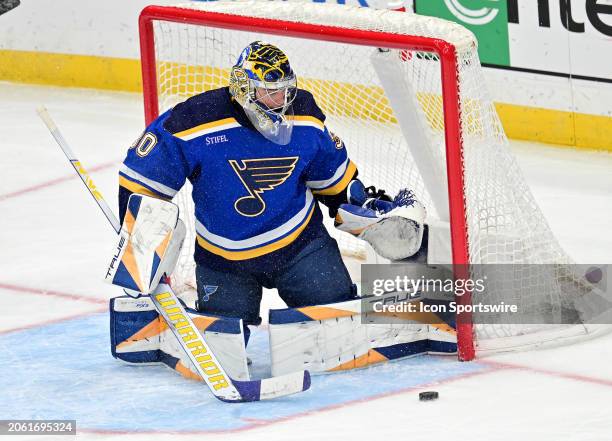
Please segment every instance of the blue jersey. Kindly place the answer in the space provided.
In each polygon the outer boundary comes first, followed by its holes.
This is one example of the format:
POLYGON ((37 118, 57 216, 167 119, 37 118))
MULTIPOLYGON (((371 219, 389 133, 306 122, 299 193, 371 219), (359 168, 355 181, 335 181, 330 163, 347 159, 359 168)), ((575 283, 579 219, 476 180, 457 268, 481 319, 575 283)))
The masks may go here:
POLYGON ((195 204, 195 227, 197 235, 196 260, 205 259, 208 265, 213 255, 218 261, 249 261, 281 250, 299 252, 296 242, 303 243, 310 237, 323 234, 322 217, 317 206, 316 197, 336 195, 344 191, 356 172, 356 166, 349 160, 343 142, 324 127, 325 117, 310 93, 299 89, 293 105, 293 115, 288 116, 294 124, 291 140, 287 145, 279 145, 268 140, 253 127, 239 105, 233 101, 226 87, 198 94, 161 115, 149 126, 144 134, 129 150, 120 172, 120 183, 124 195, 134 192, 172 199, 188 179, 193 186, 192 196, 195 204))

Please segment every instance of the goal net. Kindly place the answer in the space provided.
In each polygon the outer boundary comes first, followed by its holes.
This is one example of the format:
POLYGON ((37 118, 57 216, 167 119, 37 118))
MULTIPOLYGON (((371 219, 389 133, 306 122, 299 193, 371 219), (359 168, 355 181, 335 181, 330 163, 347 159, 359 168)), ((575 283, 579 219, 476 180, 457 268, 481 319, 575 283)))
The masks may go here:
MULTIPOLYGON (((557 242, 521 174, 485 86, 474 34, 452 22, 413 14, 329 4, 239 1, 235 2, 194 2, 172 7, 147 7, 141 16, 141 43, 146 120, 148 124, 160 113, 195 94, 226 85, 231 67, 244 47, 258 38, 277 45, 287 54, 298 79, 298 87, 310 90, 327 117, 326 126, 342 138, 363 182, 395 194, 400 188, 411 188, 427 208, 428 221, 448 229, 454 264, 531 264, 518 274, 486 293, 489 301, 498 299, 519 304, 537 313, 558 313, 570 302, 557 280, 563 269, 551 272, 546 264, 557 264, 559 269, 571 262, 557 242)), ((586 327, 541 325, 519 326, 478 324, 461 328, 458 335, 461 358, 473 359, 473 343, 478 351, 518 348, 588 333, 586 327)), ((193 278, 193 219, 185 219, 190 233, 175 277, 184 281, 193 278)), ((367 254, 363 243, 330 227, 330 233, 336 236, 345 255, 363 259, 367 254)), ((194 216, 189 187, 178 195, 183 216, 194 216)))

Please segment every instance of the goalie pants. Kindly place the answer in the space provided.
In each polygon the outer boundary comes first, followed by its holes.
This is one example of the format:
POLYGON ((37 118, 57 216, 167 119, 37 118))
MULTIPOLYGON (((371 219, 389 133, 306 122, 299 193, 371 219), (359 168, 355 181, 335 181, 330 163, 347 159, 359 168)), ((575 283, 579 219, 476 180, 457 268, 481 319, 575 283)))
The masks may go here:
POLYGON ((327 234, 311 241, 286 263, 272 269, 256 272, 252 271, 226 272, 198 264, 196 268, 198 299, 196 306, 198 311, 215 315, 242 318, 245 324, 256 325, 261 323, 259 312, 262 295, 262 287, 277 288, 280 296, 289 307, 293 308, 345 301, 356 297, 356 287, 352 282, 343 261, 336 241, 327 234))

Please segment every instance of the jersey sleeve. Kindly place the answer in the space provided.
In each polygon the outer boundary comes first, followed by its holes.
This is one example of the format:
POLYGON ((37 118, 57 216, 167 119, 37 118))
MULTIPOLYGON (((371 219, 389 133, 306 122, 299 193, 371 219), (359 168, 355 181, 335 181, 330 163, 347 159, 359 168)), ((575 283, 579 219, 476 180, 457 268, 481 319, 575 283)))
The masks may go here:
POLYGON ((160 118, 150 125, 142 136, 129 148, 125 159, 119 171, 119 208, 120 216, 122 220, 129 196, 133 193, 138 193, 169 200, 173 198, 184 184, 189 172, 189 167, 180 145, 181 141, 177 139, 164 129, 160 118))
POLYGON ((312 190, 314 195, 329 196, 336 195, 344 191, 357 172, 356 166, 349 158, 343 141, 325 127, 319 138, 319 148, 316 155, 307 169, 306 178, 306 185, 312 190))

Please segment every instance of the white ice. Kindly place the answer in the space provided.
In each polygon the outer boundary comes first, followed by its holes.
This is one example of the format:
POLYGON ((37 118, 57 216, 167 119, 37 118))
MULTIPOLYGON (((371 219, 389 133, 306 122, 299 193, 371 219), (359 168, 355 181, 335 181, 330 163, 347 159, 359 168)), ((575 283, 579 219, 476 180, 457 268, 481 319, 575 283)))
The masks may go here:
MULTIPOLYGON (((35 112, 37 106, 45 104, 112 207, 116 209, 117 171, 125 150, 144 128, 141 98, 137 95, 0 83, 0 132, 1 136, 0 189, 0 334, 106 309, 107 300, 114 289, 101 282, 105 266, 115 244, 115 234, 86 192, 35 112)), ((353 440, 360 439, 421 440, 448 437, 455 440, 551 440, 612 440, 612 334, 601 338, 561 348, 493 356, 484 360, 489 370, 430 386, 441 394, 438 401, 427 403, 417 401, 418 389, 304 414, 247 430, 218 435, 208 434, 206 438, 265 440, 353 440)), ((612 263, 612 154, 522 142, 511 143, 538 202, 562 246, 579 263, 612 263)), ((80 438, 179 439, 203 439, 201 434, 161 434, 122 435, 103 433, 83 433, 80 438)), ((265 307, 282 304, 270 293, 266 293, 265 307)))

